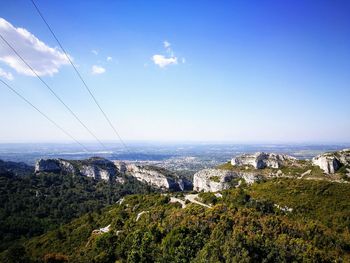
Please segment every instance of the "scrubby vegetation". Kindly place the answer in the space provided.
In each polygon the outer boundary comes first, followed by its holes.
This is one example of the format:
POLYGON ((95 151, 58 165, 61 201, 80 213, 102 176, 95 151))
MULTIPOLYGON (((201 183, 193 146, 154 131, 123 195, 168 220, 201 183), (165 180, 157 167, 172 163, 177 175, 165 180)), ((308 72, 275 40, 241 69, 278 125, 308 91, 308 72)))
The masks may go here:
POLYGON ((16 176, 10 172, 4 172, 0 174, 0 251, 4 250, 17 241, 20 242, 30 237, 42 234, 49 230, 52 230, 63 224, 70 222, 73 219, 90 212, 98 212, 104 207, 109 204, 115 203, 118 199, 127 194, 140 193, 148 193, 153 189, 131 178, 126 178, 126 184, 122 184, 99 181, 89 178, 78 176, 55 174, 46 174, 22 176, 16 176))
MULTIPOLYGON (((39 237, 34 238, 24 243, 24 247, 18 249, 22 257, 32 261, 41 262, 50 257, 60 257, 61 261, 78 262, 350 262, 350 186, 346 184, 331 183, 323 181, 276 179, 246 187, 227 190, 222 192, 222 197, 218 198, 211 194, 199 194, 203 201, 212 203, 213 207, 209 208, 190 203, 184 209, 178 203, 169 203, 170 195, 152 194, 126 196, 123 202, 104 208, 100 213, 96 212, 89 213, 39 237), (110 231, 106 233, 98 233, 92 230, 110 225, 110 231), (285 210, 280 207, 287 207, 291 210, 285 210)), ((14 252, 11 249, 2 254, 3 258, 14 252)))
POLYGON ((220 182, 220 177, 218 176, 213 176, 209 178, 211 179, 210 180, 214 182, 220 182))

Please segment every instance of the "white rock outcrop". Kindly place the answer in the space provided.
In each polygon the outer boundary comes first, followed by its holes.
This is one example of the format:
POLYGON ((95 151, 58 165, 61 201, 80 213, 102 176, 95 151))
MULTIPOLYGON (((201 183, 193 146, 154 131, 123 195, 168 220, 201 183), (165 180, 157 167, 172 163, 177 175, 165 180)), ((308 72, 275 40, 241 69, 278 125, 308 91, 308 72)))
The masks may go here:
POLYGON ((192 189, 192 183, 188 180, 180 178, 173 172, 161 168, 149 166, 141 166, 133 164, 127 164, 121 161, 115 161, 113 162, 103 158, 94 157, 84 160, 75 160, 53 159, 41 159, 36 162, 35 169, 36 173, 46 172, 71 174, 84 176, 96 179, 97 180, 114 181, 121 184, 126 183, 126 176, 122 177, 121 175, 128 175, 157 188, 164 189, 179 190, 192 189))
POLYGON ((110 231, 110 226, 112 225, 108 225, 108 226, 98 229, 92 231, 93 234, 99 234, 97 235, 107 233, 110 231))
POLYGON ((332 174, 336 172, 336 170, 338 170, 340 166, 340 163, 336 157, 335 159, 335 156, 320 155, 313 158, 312 161, 313 164, 318 166, 327 174, 332 174))
POLYGON ((262 176, 256 173, 248 172, 239 172, 227 170, 219 169, 204 169, 194 174, 193 185, 193 190, 198 191, 211 192, 215 192, 227 189, 233 186, 231 181, 236 178, 240 178, 244 179, 247 184, 251 184, 262 179, 262 176))
POLYGON ((53 159, 41 159, 36 162, 35 167, 35 173, 48 172, 52 172, 54 173, 61 172, 69 174, 78 174, 84 176, 93 178, 97 180, 111 180, 118 179, 119 170, 112 162, 106 159, 94 157, 86 160, 75 160, 53 159))
POLYGON ((285 164, 289 161, 294 161, 297 159, 295 158, 287 155, 271 153, 257 152, 258 153, 250 154, 244 154, 236 157, 231 160, 231 164, 234 166, 241 166, 250 165, 254 167, 256 169, 262 169, 266 167, 277 168, 279 168, 285 164))
POLYGON ((126 169, 127 173, 135 178, 140 181, 145 182, 150 185, 161 189, 166 189, 183 190, 183 182, 181 179, 173 178, 167 176, 165 170, 164 173, 161 169, 157 170, 156 169, 156 168, 149 167, 145 167, 133 164, 127 164, 126 169))
POLYGON ((340 151, 328 153, 321 154, 313 158, 312 161, 313 164, 318 166, 327 174, 332 174, 334 173, 343 165, 347 166, 350 165, 350 149, 345 149, 340 151))
POLYGON ((197 191, 214 192, 220 191, 226 189, 228 189, 233 178, 237 177, 237 175, 231 171, 226 170, 214 169, 204 169, 194 174, 193 181, 193 190, 197 191))

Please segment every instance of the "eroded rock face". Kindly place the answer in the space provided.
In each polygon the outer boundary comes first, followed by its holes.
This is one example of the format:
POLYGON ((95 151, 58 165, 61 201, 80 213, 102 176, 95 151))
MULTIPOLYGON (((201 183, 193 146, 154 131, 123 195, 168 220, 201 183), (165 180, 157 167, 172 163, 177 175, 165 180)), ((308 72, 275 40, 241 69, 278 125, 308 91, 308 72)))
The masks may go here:
POLYGON ((227 170, 217 169, 204 169, 194 174, 193 185, 193 190, 198 191, 211 192, 215 192, 227 189, 233 186, 232 180, 238 178, 243 179, 247 184, 251 184, 262 179, 262 176, 256 173, 248 172, 239 172, 227 170))
POLYGON ((262 169, 268 167, 275 168, 279 168, 288 162, 296 160, 294 157, 286 155, 272 153, 256 152, 258 153, 250 154, 245 154, 236 157, 231 160, 231 164, 234 166, 238 166, 251 165, 256 169, 262 169))
POLYGON ((55 159, 41 159, 36 162, 35 169, 35 173, 46 172, 58 173, 77 174, 93 178, 97 180, 112 180, 116 178, 120 171, 114 166, 113 162, 106 159, 94 157, 86 160, 77 161, 73 160, 55 159))
POLYGON ((83 176, 91 177, 98 180, 100 179, 105 180, 114 180, 119 172, 116 166, 110 161, 106 159, 100 158, 91 158, 87 160, 88 162, 83 163, 83 164, 79 170, 80 174, 85 175, 83 176))
POLYGON ((215 169, 204 169, 194 174, 193 183, 193 190, 197 191, 214 192, 215 192, 230 188, 230 183, 236 176, 236 174, 231 171, 215 169))
POLYGON ((340 163, 337 158, 334 157, 336 156, 325 156, 322 155, 315 157, 312 159, 312 163, 315 165, 319 166, 324 172, 328 174, 332 174, 336 172, 340 167, 340 163))
POLYGON ((128 174, 134 177, 138 180, 146 183, 157 188, 164 189, 180 190, 184 190, 185 185, 183 180, 179 178, 173 178, 166 175, 166 171, 163 171, 163 169, 156 170, 156 168, 149 167, 145 167, 133 164, 127 164, 126 166, 126 170, 128 174))
POLYGON ((332 174, 334 173, 343 165, 347 166, 350 165, 350 149, 345 149, 340 151, 329 153, 325 153, 317 156, 312 159, 312 163, 315 165, 319 166, 326 174, 332 174))
POLYGON ((176 174, 161 168, 146 166, 141 166, 133 164, 127 164, 121 161, 116 161, 112 162, 103 158, 94 157, 86 160, 80 160, 48 159, 41 159, 36 162, 35 169, 36 173, 46 172, 74 174, 93 178, 97 180, 114 181, 118 183, 125 183, 125 178, 119 175, 126 175, 134 177, 138 180, 160 189, 180 190, 182 191, 186 189, 188 190, 192 189, 192 183, 185 179, 179 178, 176 174))

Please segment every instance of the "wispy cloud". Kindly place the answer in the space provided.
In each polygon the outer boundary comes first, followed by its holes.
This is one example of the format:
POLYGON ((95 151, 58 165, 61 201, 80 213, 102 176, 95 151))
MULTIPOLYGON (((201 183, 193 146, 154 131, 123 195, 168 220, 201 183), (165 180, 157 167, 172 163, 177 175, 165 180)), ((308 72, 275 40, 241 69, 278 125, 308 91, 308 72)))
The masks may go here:
MULTIPOLYGON (((3 36, 31 66, 39 76, 52 75, 58 72, 60 67, 69 63, 64 53, 61 52, 55 48, 50 47, 24 28, 17 28, 3 18, 0 18, 0 32, 3 36)), ((0 46, 0 60, 12 68, 17 72, 29 76, 34 76, 33 72, 28 69, 28 68, 4 42, 0 46)))
POLYGON ((168 41, 164 40, 166 41, 163 41, 164 48, 166 48, 166 49, 170 47, 171 45, 168 41))
POLYGON ((110 56, 109 56, 105 59, 108 61, 112 61, 114 59, 110 56))
POLYGON ((94 75, 101 74, 105 73, 106 69, 101 66, 95 65, 93 65, 91 71, 92 74, 94 75))
MULTIPOLYGON (((171 47, 171 43, 166 40, 164 41, 163 42, 163 46, 167 54, 168 55, 156 54, 152 56, 152 60, 154 63, 156 65, 162 68, 164 68, 170 65, 175 64, 173 65, 178 64, 178 58, 175 56, 173 51, 171 47)), ((184 60, 184 58, 182 58, 182 62, 185 63, 184 60)))
POLYGON ((9 80, 13 80, 14 78, 12 74, 12 73, 4 71, 1 67, 0 69, 0 77, 3 77, 9 80))
POLYGON ((98 51, 94 49, 90 51, 95 55, 98 55, 98 51))

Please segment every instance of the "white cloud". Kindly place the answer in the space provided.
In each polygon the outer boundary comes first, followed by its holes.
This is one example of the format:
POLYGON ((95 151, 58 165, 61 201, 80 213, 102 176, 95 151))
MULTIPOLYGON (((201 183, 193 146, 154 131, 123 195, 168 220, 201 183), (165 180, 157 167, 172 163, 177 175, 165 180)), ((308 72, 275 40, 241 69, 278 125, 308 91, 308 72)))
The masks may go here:
POLYGON ((93 49, 93 50, 90 51, 95 55, 98 55, 98 51, 93 49))
POLYGON ((92 74, 95 75, 97 74, 101 74, 105 73, 106 69, 105 71, 105 68, 101 67, 102 66, 93 65, 91 71, 92 74))
MULTIPOLYGON (((178 64, 178 59, 174 54, 173 50, 172 50, 170 42, 166 41, 163 41, 163 46, 167 55, 167 56, 162 55, 158 54, 152 56, 152 61, 157 65, 162 68, 164 68, 172 64, 178 64)), ((185 59, 183 57, 181 61, 183 63, 185 63, 185 59)))
POLYGON ((13 80, 14 78, 12 74, 12 73, 4 71, 1 67, 0 69, 0 77, 3 77, 9 80, 13 80))
POLYGON ((166 41, 163 41, 164 48, 166 48, 166 49, 170 47, 171 45, 168 41, 164 40, 166 41))
POLYGON ((112 61, 114 59, 110 56, 109 56, 105 59, 108 61, 112 61))
MULTIPOLYGON (((0 33, 28 63, 35 71, 40 76, 49 75, 51 76, 59 71, 60 67, 69 63, 69 62, 64 53, 56 49, 58 48, 51 48, 24 28, 17 28, 3 18, 0 18, 0 33)), ((1 39, 0 50, 0 60, 18 72, 18 73, 30 76, 36 76, 33 73, 1 39)))
POLYGON ((183 56, 182 61, 182 63, 185 64, 186 62, 186 60, 183 56))
POLYGON ((163 68, 169 65, 173 64, 177 64, 177 57, 168 57, 168 58, 162 55, 154 55, 152 58, 153 62, 160 67, 163 68))

